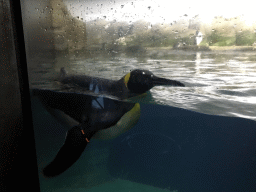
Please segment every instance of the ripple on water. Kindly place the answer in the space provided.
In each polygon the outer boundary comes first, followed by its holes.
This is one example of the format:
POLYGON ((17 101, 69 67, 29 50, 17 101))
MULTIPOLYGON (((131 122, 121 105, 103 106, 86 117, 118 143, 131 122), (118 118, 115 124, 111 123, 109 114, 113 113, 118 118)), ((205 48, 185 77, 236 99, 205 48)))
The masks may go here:
MULTIPOLYGON (((155 55, 148 55, 152 58, 147 57, 141 58, 121 56, 117 58, 98 58, 70 60, 69 66, 74 74, 83 74, 111 79, 118 80, 131 70, 138 68, 151 70, 157 76, 173 79, 180 81, 186 85, 186 87, 166 87, 162 86, 153 88, 151 91, 152 96, 151 100, 147 100, 147 103, 155 103, 163 105, 168 105, 178 107, 209 114, 219 114, 229 116, 235 116, 253 119, 255 120, 256 115, 256 84, 255 80, 256 74, 256 65, 254 53, 236 52, 210 52, 190 52, 166 50, 164 52, 151 50, 155 55)), ((34 87, 53 88, 54 85, 51 83, 57 74, 53 64, 45 63, 41 65, 35 65, 30 69, 29 74, 30 84, 34 87)))

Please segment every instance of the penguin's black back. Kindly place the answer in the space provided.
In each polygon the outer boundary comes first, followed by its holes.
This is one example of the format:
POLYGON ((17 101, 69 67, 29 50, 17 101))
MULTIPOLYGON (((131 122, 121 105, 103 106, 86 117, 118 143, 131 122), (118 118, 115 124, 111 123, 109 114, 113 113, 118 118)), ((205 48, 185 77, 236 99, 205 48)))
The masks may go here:
POLYGON ((88 113, 91 111, 92 97, 87 95, 74 93, 60 92, 49 90, 35 89, 34 88, 33 93, 35 96, 39 97, 44 106, 48 108, 58 109, 62 111, 77 121, 80 122, 82 121, 83 115, 88 113))
POLYGON ((72 76, 67 76, 63 78, 61 78, 60 82, 66 87, 64 88, 80 90, 84 92, 85 91, 89 93, 92 92, 95 94, 99 94, 101 95, 114 97, 117 99, 125 99, 131 97, 137 96, 138 94, 130 92, 125 85, 124 81, 124 77, 119 80, 111 80, 102 78, 94 77, 83 75, 76 75, 72 76))
MULTIPOLYGON (((51 108, 60 110, 77 121, 81 123, 84 119, 84 117, 85 117, 92 113, 92 110, 96 107, 92 104, 99 98, 97 97, 80 93, 64 92, 60 92, 49 90, 37 89, 33 89, 33 94, 38 97, 39 97, 44 106, 48 107, 46 108, 51 108)), ((119 111, 124 114, 125 113, 132 109, 135 104, 133 103, 129 103, 125 102, 102 97, 104 101, 104 106, 100 109, 98 109, 99 112, 112 111, 119 111)))

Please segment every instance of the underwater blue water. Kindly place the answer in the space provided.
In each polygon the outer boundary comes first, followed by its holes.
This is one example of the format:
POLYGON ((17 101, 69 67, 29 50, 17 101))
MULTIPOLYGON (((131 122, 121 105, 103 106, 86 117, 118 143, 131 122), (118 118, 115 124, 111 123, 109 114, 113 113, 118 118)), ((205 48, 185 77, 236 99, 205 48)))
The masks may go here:
MULTIPOLYGON (((254 191, 256 184, 256 121, 234 117, 226 117, 207 115, 173 107, 148 104, 141 104, 141 117, 137 125, 131 130, 113 140, 107 141, 91 140, 85 151, 78 161, 68 170, 58 177, 50 179, 46 179, 39 175, 42 191, 86 191, 95 186, 103 186, 98 190, 91 190, 106 192, 111 190, 104 185, 104 183, 110 183, 116 178, 157 188, 163 191, 182 191, 186 192, 197 191, 205 191, 210 192, 223 191, 227 192, 232 191, 254 191)), ((39 170, 53 159, 65 140, 65 133, 62 128, 42 107, 36 100, 33 104, 34 116, 34 122, 39 170)), ((131 187, 132 191, 136 191, 137 187, 131 187)), ((113 182, 112 186, 117 185, 113 182)))
MULTIPOLYGON (((255 99, 256 87, 254 82, 256 59, 254 54, 245 52, 237 53, 187 53, 157 52, 155 58, 114 58, 104 62, 102 58, 90 59, 70 59, 69 65, 65 67, 72 73, 85 73, 106 78, 118 79, 134 68, 142 68, 151 70, 154 74, 163 77, 175 79, 185 83, 185 88, 162 87, 154 88, 146 99, 141 101, 141 118, 134 128, 115 139, 105 141, 92 139, 78 161, 68 170, 56 178, 46 179, 39 173, 41 191, 47 192, 54 191, 98 191, 102 192, 117 191, 150 191, 215 192, 256 191, 256 144, 255 99)), ((60 124, 44 109, 39 100, 32 98, 33 121, 35 132, 38 165, 39 171, 53 159, 65 140, 66 132, 60 124)), ((54 65, 46 63, 42 69, 33 72, 43 78, 31 83, 33 86, 51 88, 50 80, 59 73, 55 68, 58 63, 54 65)))

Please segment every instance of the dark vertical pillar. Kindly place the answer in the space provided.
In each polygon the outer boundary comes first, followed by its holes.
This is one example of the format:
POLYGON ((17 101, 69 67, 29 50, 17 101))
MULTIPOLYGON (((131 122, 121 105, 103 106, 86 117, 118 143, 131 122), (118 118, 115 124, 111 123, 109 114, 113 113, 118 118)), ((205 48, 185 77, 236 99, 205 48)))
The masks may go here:
POLYGON ((34 133, 32 125, 32 119, 30 103, 29 89, 27 71, 26 57, 23 32, 20 6, 19 1, 4 0, 0 0, 0 191, 18 191, 22 190, 35 191, 39 191, 39 184, 34 137, 34 133))

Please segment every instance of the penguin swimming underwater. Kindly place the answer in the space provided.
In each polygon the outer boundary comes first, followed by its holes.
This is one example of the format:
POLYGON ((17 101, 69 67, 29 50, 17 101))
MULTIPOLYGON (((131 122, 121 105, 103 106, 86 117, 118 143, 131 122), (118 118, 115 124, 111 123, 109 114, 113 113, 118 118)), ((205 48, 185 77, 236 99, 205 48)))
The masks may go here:
MULTIPOLYGON (((138 110, 139 112, 139 104, 128 103, 120 101, 115 101, 106 98, 105 103, 113 105, 105 105, 105 108, 95 108, 92 103, 98 97, 75 93, 68 93, 58 92, 50 90, 34 89, 33 91, 33 95, 38 97, 42 103, 50 113, 54 115, 59 114, 58 112, 59 111, 64 113, 60 113, 61 117, 66 120, 72 119, 73 127, 67 131, 65 142, 52 162, 43 169, 43 175, 46 177, 54 177, 64 172, 77 161, 92 137, 96 135, 96 133, 114 127, 121 122, 127 122, 127 126, 130 127, 135 123, 133 118, 130 123, 131 116, 135 115, 135 122, 139 117, 138 110), (58 110, 58 111, 51 111, 53 110, 58 110)), ((120 132, 114 132, 110 137, 120 134, 125 130, 120 130, 120 132)), ((122 128, 123 124, 116 127, 122 128)), ((106 137, 108 137, 108 132, 106 132, 106 137)), ((58 120, 60 119, 57 115, 58 120)))
POLYGON ((105 137, 114 138, 132 128, 137 122, 140 116, 140 105, 137 103, 128 103, 121 100, 140 95, 148 91, 154 86, 161 85, 183 86, 185 85, 177 81, 156 77, 150 71, 142 70, 133 70, 118 81, 109 80, 105 79, 79 75, 68 76, 64 68, 62 68, 59 82, 65 87, 71 90, 67 92, 60 92, 51 90, 33 89, 32 92, 33 96, 37 96, 49 112, 59 120, 70 127, 67 133, 65 142, 52 162, 43 169, 43 173, 45 177, 54 177, 64 172, 76 162, 81 155, 87 145, 88 141, 93 137, 103 138, 105 137), (99 95, 110 95, 118 98, 119 100, 110 99, 99 95), (98 96, 83 94, 92 92, 98 95, 98 96), (83 93, 74 92, 74 90, 82 90, 83 93))

